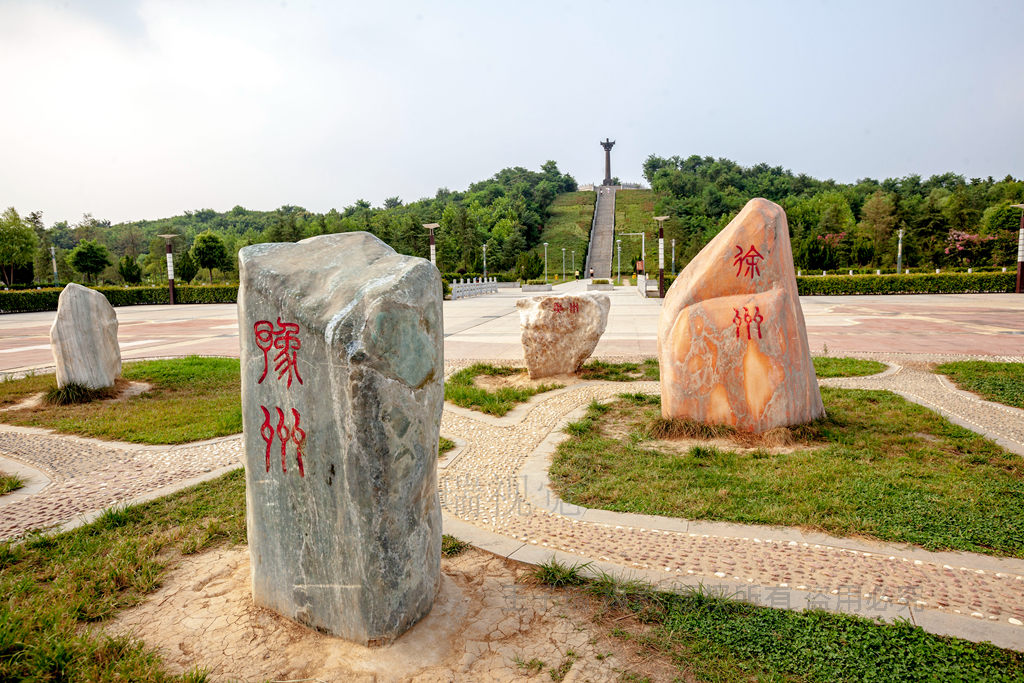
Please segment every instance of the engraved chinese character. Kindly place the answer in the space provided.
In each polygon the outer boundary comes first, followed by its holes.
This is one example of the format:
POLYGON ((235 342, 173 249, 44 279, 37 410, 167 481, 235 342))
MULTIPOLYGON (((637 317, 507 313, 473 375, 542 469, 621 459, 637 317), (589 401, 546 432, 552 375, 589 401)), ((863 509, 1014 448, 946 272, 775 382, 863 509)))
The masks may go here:
POLYGON ((746 275, 752 278, 756 275, 760 276, 759 263, 765 257, 759 253, 752 244, 745 253, 740 245, 736 245, 737 252, 734 258, 734 264, 737 268, 737 276, 746 275))
POLYGON ((576 315, 579 311, 579 305, 578 301, 573 300, 569 302, 569 312, 576 315))
POLYGON ((560 302, 556 301, 552 304, 552 311, 558 313, 564 312, 564 308, 560 302))
POLYGON ((748 340, 752 338, 751 324, 754 323, 756 327, 757 338, 762 338, 761 325, 764 319, 759 311, 759 307, 755 306, 755 312, 753 316, 749 313, 748 307, 743 307, 743 314, 741 315, 738 309, 734 308, 735 315, 732 321, 736 326, 736 337, 740 338, 741 334, 741 330, 745 324, 748 340))
POLYGON ((264 415, 264 420, 260 430, 260 434, 266 444, 265 456, 266 460, 266 471, 270 472, 270 462, 271 450, 276 437, 280 442, 280 449, 282 472, 287 474, 287 448, 290 441, 296 444, 296 455, 300 476, 304 478, 304 463, 303 458, 306 436, 305 431, 300 428, 300 414, 295 408, 291 409, 294 424, 290 427, 286 424, 284 411, 278 407, 274 408, 277 414, 278 418, 276 427, 271 424, 271 413, 266 407, 261 405, 260 407, 264 415))
POLYGON ((268 357, 271 349, 279 350, 273 359, 279 380, 288 374, 287 387, 291 386, 293 377, 303 384, 298 368, 297 359, 297 351, 302 347, 298 336, 299 330, 299 325, 295 323, 282 323, 278 316, 276 328, 270 321, 263 320, 257 321, 254 325, 254 330, 257 347, 264 353, 264 370, 257 383, 262 384, 268 372, 269 361, 268 357))

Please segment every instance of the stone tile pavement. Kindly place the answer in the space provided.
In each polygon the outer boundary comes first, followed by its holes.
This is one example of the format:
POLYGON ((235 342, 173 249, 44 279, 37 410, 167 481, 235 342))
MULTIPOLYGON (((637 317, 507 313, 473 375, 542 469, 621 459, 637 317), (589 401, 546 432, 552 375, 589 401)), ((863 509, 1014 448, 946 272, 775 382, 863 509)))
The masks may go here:
MULTIPOLYGON (((500 419, 446 405, 441 433, 456 440, 460 448, 439 463, 439 485, 446 530, 489 550, 518 560, 543 561, 554 555, 572 562, 593 561, 594 567, 671 586, 702 584, 762 604, 789 608, 817 607, 886 618, 903 617, 937 633, 949 633, 1024 650, 1024 561, 963 553, 932 553, 913 547, 837 538, 790 529, 699 522, 588 510, 565 504, 547 487, 547 459, 559 439, 562 425, 580 415, 592 400, 603 400, 623 391, 621 383, 584 382, 539 396, 500 419)), ((8 502, 0 497, 0 538, 14 536, 35 528, 89 518, 105 507, 160 495, 240 465, 242 444, 238 436, 178 447, 149 447, 54 435, 38 430, 0 426, 0 455, 33 468, 50 481, 35 494, 8 502)), ((865 354, 892 364, 888 372, 871 377, 822 380, 825 385, 892 390, 938 410, 1024 456, 1024 412, 983 401, 956 389, 927 371, 925 363, 944 359, 917 355, 865 354)), ((658 392, 657 382, 630 383, 629 391, 658 392)), ((449 373, 469 361, 448 363, 449 373)))

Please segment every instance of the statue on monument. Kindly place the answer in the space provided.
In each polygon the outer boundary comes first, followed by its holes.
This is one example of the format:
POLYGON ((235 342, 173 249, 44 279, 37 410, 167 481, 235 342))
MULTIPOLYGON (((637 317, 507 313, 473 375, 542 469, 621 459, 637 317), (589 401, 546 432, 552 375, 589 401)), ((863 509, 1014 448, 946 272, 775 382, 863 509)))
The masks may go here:
POLYGON ((610 152, 616 141, 610 141, 606 136, 606 140, 600 143, 605 151, 605 177, 601 185, 608 186, 614 185, 613 184, 610 171, 610 152))

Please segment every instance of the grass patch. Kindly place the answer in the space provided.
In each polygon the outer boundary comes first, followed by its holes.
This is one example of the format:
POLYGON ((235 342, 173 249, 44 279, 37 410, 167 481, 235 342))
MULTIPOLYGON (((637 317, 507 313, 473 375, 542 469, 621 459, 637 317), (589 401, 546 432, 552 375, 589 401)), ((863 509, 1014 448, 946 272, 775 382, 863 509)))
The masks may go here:
POLYGON ((439 439, 438 453, 438 457, 442 457, 448 452, 454 449, 456 445, 455 442, 445 437, 441 436, 439 439))
POLYGON ((448 534, 443 534, 442 538, 441 553, 443 557, 453 557, 459 555, 472 545, 448 534))
POLYGON ((862 617, 818 611, 797 612, 754 606, 699 586, 680 593, 661 592, 639 581, 623 581, 602 573, 564 590, 599 601, 597 621, 611 628, 613 635, 670 658, 678 666, 682 679, 714 681, 923 681, 927 680, 986 681, 1019 681, 1024 679, 1024 654, 954 638, 933 635, 907 622, 880 623, 862 617))
MULTIPOLYGON (((99 438, 149 444, 176 444, 239 433, 242 429, 240 397, 239 360, 233 359, 192 357, 131 363, 123 366, 122 375, 125 380, 143 381, 153 385, 151 390, 125 400, 101 401, 64 405, 41 405, 37 407, 0 413, 0 420, 10 424, 48 428, 59 432, 99 438)), ((0 382, 0 403, 15 403, 35 393, 55 388, 54 375, 47 375, 0 382)))
MULTIPOLYGON (((660 377, 660 367, 657 358, 650 358, 638 363, 611 363, 595 360, 584 365, 580 372, 580 378, 591 380, 624 381, 657 381, 660 377)), ((847 358, 815 357, 813 361, 816 374, 818 378, 861 376, 876 374, 885 370, 885 364, 876 361, 847 358)))
POLYGON ((936 372, 947 375, 959 388, 978 394, 987 400, 1018 408, 1024 409, 1024 364, 1018 363, 977 361, 964 361, 941 364, 936 368, 936 372))
POLYGON ((57 535, 29 535, 22 544, 0 543, 0 649, 0 680, 147 681, 201 681, 207 678, 201 671, 174 677, 163 670, 159 656, 139 641, 126 637, 110 637, 90 625, 112 616, 119 610, 139 603, 146 594, 156 589, 174 558, 224 543, 240 543, 245 541, 245 474, 239 469, 218 479, 142 505, 108 510, 91 524, 57 535))
POLYGON ((587 581, 582 572, 589 567, 590 563, 567 565, 553 558, 547 562, 537 565, 533 571, 533 578, 537 581, 544 584, 557 587, 582 585, 587 581))
POLYGON ((849 358, 816 357, 812 358, 817 378, 864 376, 878 374, 886 369, 885 364, 877 361, 849 358))
POLYGON ((579 374, 582 379, 593 380, 620 381, 657 381, 660 377, 660 368, 658 360, 654 358, 649 358, 637 363, 630 362, 618 363, 610 363, 598 360, 594 360, 587 363, 582 367, 579 374))
POLYGON ((24 479, 17 475, 0 472, 0 495, 2 495, 22 488, 26 483, 24 479))
POLYGON ((798 526, 844 536, 861 535, 887 541, 913 543, 932 550, 958 550, 1024 558, 1024 518, 1015 502, 1024 498, 1024 461, 987 440, 889 392, 821 388, 828 418, 788 429, 786 434, 744 437, 732 446, 701 444, 673 449, 653 440, 684 436, 695 439, 730 438, 732 429, 661 420, 659 397, 627 394, 598 411, 592 406, 557 450, 550 471, 553 484, 566 502, 618 511, 755 524, 798 526), (792 446, 775 450, 780 441, 792 446))
POLYGON ((542 384, 535 387, 503 387, 494 391, 489 391, 474 385, 474 379, 479 376, 512 376, 523 372, 523 368, 501 367, 477 363, 454 374, 445 383, 445 400, 450 401, 462 407, 474 409, 489 414, 499 416, 504 415, 516 405, 528 400, 534 395, 559 388, 562 384, 542 384))
MULTIPOLYGON (((565 247, 565 272, 572 280, 572 252, 575 251, 575 266, 584 278, 585 254, 589 240, 591 225, 593 220, 596 192, 590 191, 565 193, 558 195, 549 207, 549 216, 538 241, 539 245, 548 242, 548 266, 549 282, 554 282, 554 276, 562 274, 561 248, 565 247)), ((544 246, 537 246, 534 250, 543 260, 544 254, 544 246)))

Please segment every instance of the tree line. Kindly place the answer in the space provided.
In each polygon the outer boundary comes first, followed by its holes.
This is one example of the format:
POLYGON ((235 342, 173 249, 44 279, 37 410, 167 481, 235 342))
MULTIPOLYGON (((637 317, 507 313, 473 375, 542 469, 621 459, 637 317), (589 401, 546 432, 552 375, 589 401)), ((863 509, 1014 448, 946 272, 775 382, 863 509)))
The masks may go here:
POLYGON ((1002 180, 971 178, 948 172, 925 179, 918 175, 881 180, 866 178, 851 184, 817 179, 763 163, 747 168, 725 158, 650 155, 644 163, 644 176, 659 196, 655 212, 672 216, 668 227, 680 239, 684 264, 724 227, 750 198, 763 197, 780 204, 787 212, 795 263, 798 268, 824 270, 847 268, 894 268, 896 261, 899 230, 903 230, 903 265, 923 268, 1009 266, 1016 261, 1017 233, 1022 211, 1010 205, 1024 202, 1024 182, 1008 175, 1002 180))
POLYGON ((487 246, 488 271, 514 271, 525 277, 536 277, 536 258, 530 259, 529 249, 537 244, 551 204, 557 194, 577 190, 574 177, 560 172, 555 161, 548 161, 536 172, 521 167, 507 168, 459 193, 441 187, 434 196, 406 204, 397 196, 387 198, 379 208, 362 199, 342 209, 318 213, 288 204, 273 211, 256 211, 237 206, 224 213, 202 208, 169 218, 113 224, 86 213, 75 225, 62 220, 46 226, 38 210, 22 216, 12 206, 0 215, 0 269, 4 284, 52 284, 56 262, 56 280, 125 284, 166 281, 165 239, 158 235, 173 234, 175 280, 187 283, 204 271, 208 281, 237 279, 237 252, 244 246, 267 242, 295 241, 316 235, 368 230, 401 253, 428 258, 429 240, 424 224, 439 223, 435 233, 438 268, 443 272, 481 272, 483 245, 487 246))

